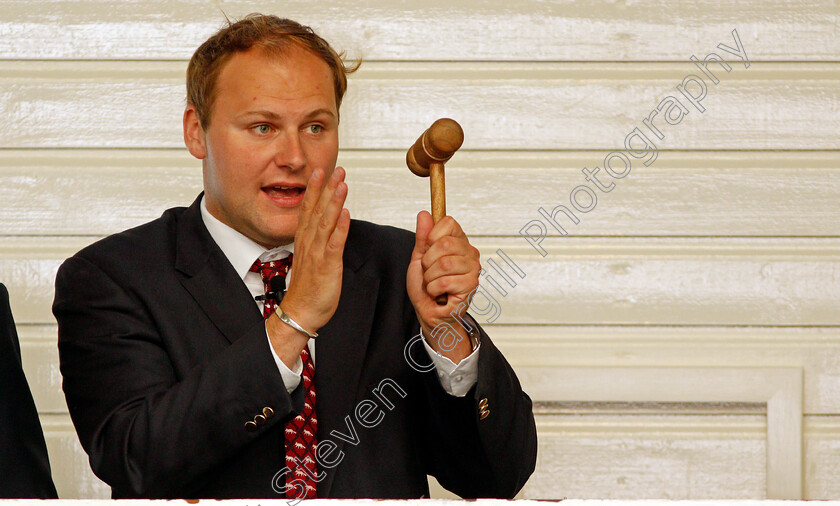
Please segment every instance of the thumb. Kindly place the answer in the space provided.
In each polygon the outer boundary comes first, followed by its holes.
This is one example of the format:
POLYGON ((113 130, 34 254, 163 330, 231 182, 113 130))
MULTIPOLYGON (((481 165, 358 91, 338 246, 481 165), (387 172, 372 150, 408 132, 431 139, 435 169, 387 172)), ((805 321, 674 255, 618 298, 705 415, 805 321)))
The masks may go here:
POLYGON ((415 244, 414 253, 422 255, 428 248, 427 241, 434 224, 432 217, 427 211, 422 211, 417 214, 415 244))

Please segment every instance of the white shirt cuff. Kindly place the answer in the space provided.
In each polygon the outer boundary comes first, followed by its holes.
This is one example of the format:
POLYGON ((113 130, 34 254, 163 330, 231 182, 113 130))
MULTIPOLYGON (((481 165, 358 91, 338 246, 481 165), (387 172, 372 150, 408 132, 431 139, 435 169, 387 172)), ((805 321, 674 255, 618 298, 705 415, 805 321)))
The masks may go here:
POLYGON ((420 332, 422 337, 422 340, 431 359, 436 368, 436 374, 444 390, 449 394, 458 397, 464 397, 477 382, 478 364, 478 356, 480 348, 480 341, 474 351, 467 357, 460 361, 457 365, 448 358, 439 354, 428 344, 421 328, 420 332))
POLYGON ((266 336, 269 342, 269 347, 278 368, 287 391, 289 393, 293 392, 297 387, 301 380, 301 376, 303 368, 302 361, 299 356, 295 363, 293 371, 289 369, 276 353, 272 345, 266 327, 266 336))

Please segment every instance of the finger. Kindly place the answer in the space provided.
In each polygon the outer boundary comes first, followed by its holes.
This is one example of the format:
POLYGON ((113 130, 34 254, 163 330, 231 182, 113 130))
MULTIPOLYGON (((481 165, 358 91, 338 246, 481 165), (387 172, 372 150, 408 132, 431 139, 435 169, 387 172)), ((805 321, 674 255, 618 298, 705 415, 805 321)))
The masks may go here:
POLYGON ((324 213, 338 186, 339 182, 343 181, 345 173, 342 167, 336 167, 328 178, 325 179, 324 183, 324 187, 313 210, 313 219, 316 214, 320 217, 324 213))
POLYGON ((320 222, 334 194, 339 182, 343 180, 345 172, 341 167, 336 167, 331 176, 323 181, 323 188, 307 220, 307 228, 306 237, 313 238, 317 233, 319 227, 324 226, 320 222))
POLYGON ((415 244, 414 250, 412 257, 415 255, 423 255, 428 249, 428 236, 434 225, 431 215, 426 211, 422 211, 418 213, 416 221, 415 244))
POLYGON ((344 248, 348 234, 351 220, 350 217, 349 210, 345 209, 342 209, 338 217, 334 230, 329 239, 327 246, 328 251, 335 256, 341 257, 343 253, 344 248))
POLYGON ((307 183, 306 190, 304 194, 304 198, 302 202, 298 219, 298 230, 304 230, 309 221, 313 209, 317 203, 321 194, 323 185, 324 173, 321 169, 316 168, 311 175, 307 183))
POLYGON ((477 279, 480 269, 480 265, 477 259, 465 256, 453 256, 442 257, 437 261, 431 265, 429 269, 425 270, 423 274, 424 282, 427 284, 441 277, 452 275, 456 275, 475 274, 477 279))
POLYGON ((458 238, 450 236, 444 236, 431 244, 423 256, 422 263, 424 270, 429 269, 434 263, 447 256, 469 256, 478 259, 478 250, 469 244, 467 238, 458 238))
POLYGON ((450 216, 445 216, 437 223, 431 231, 428 239, 430 243, 432 243, 447 235, 455 237, 466 237, 459 223, 455 219, 450 216))
POLYGON ((330 239, 335 229, 338 220, 343 210, 343 206, 347 195, 348 186, 340 180, 318 223, 315 234, 313 244, 318 245, 326 245, 330 239))
POLYGON ((478 276, 472 274, 464 274, 439 277, 425 285, 425 290, 430 297, 434 298, 442 294, 447 294, 451 297, 456 296, 460 294, 465 295, 474 289, 478 284, 478 276))

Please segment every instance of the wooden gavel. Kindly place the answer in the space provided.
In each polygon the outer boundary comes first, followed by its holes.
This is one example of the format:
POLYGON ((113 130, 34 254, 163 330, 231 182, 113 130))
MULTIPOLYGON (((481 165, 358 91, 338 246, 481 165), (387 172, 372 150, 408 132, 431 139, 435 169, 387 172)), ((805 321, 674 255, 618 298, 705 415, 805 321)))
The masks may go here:
MULTIPOLYGON (((408 151, 406 157, 407 166, 416 175, 422 177, 430 177, 432 216, 435 224, 446 215, 444 165, 461 146, 464 139, 463 130, 457 122, 448 118, 442 118, 437 120, 422 134, 408 151)), ((437 305, 447 305, 447 294, 441 294, 436 299, 437 305)))

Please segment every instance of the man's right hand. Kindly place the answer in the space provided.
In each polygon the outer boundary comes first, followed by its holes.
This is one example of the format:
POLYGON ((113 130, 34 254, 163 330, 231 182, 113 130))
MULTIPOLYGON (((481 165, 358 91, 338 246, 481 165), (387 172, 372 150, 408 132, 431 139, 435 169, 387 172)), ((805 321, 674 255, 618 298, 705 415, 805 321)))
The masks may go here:
MULTIPOLYGON (((336 311, 341 290, 343 267, 343 252, 350 225, 349 211, 343 208, 348 188, 344 181, 345 173, 343 168, 337 166, 328 179, 324 181, 325 173, 320 169, 315 169, 308 183, 300 211, 294 245, 293 273, 288 288, 280 306, 287 315, 309 332, 316 332, 328 322, 336 311)), ((288 365, 294 364, 306 342, 306 336, 283 323, 275 313, 267 322, 272 344, 281 360, 288 365), (291 341, 282 337, 291 335, 290 331, 299 336, 291 341)))

